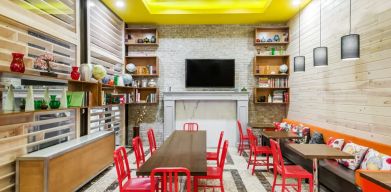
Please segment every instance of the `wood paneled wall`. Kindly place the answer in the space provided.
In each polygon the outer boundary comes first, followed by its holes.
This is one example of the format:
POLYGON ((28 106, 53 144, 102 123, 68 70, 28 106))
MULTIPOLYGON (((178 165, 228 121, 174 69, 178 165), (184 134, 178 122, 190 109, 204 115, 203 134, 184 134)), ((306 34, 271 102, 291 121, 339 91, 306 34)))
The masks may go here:
MULTIPOLYGON (((385 0, 368 1, 364 0, 352 0, 352 33, 358 33, 361 37, 361 59, 354 61, 341 61, 340 56, 340 37, 349 33, 349 0, 322 0, 322 45, 327 46, 329 53, 329 66, 324 68, 313 68, 313 48, 319 47, 319 0, 313 0, 307 7, 302 10, 301 19, 301 55, 306 56, 306 73, 292 73, 290 81, 291 93, 291 103, 289 107, 288 118, 320 126, 326 128, 383 143, 391 144, 391 21, 391 1, 385 0)), ((298 33, 298 14, 288 22, 291 34, 291 42, 288 48, 288 52, 291 56, 291 69, 293 69, 293 58, 298 55, 299 48, 298 33)))

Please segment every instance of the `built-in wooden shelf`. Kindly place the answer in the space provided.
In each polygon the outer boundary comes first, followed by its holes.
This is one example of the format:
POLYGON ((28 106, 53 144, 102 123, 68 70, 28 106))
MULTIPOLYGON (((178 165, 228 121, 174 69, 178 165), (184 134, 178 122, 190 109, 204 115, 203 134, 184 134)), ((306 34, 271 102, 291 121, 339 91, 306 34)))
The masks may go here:
POLYGON ((289 57, 289 55, 256 55, 256 57, 289 57))
POLYGON ((274 90, 282 89, 280 90, 290 89, 287 87, 257 87, 254 89, 276 89, 274 90))
POLYGON ((259 102, 255 101, 254 103, 257 104, 272 105, 285 105, 290 103, 282 102, 284 103, 279 103, 265 102, 259 102))
POLYGON ((278 27, 259 27, 255 29, 254 38, 254 45, 284 45, 284 46, 289 44, 289 27, 285 26, 280 26, 282 27, 276 26, 278 27), (276 36, 274 35, 278 35, 279 39, 279 41, 275 41, 274 37, 276 36), (269 39, 273 41, 269 42, 268 41, 269 39), (262 43, 262 40, 266 40, 264 41, 262 43))
POLYGON ((125 45, 132 46, 157 46, 160 44, 156 43, 125 43, 125 45))
POLYGON ((263 76, 268 77, 266 76, 273 77, 287 77, 290 75, 286 74, 264 74, 254 73, 254 76, 263 76))

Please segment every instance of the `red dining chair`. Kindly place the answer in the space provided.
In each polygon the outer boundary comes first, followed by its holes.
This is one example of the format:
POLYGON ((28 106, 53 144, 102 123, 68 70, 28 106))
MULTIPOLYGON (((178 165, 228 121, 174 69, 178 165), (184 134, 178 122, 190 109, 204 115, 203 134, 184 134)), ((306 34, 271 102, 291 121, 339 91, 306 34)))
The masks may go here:
POLYGON ((119 188, 120 192, 150 192, 150 190, 156 186, 157 186, 157 182, 153 180, 152 182, 150 178, 131 178, 131 170, 130 170, 127 156, 126 149, 122 146, 120 147, 114 151, 114 161, 116 169, 117 176, 118 178, 119 188))
MULTIPOLYGON (((179 167, 162 167, 160 168, 156 168, 152 170, 151 175, 151 182, 158 182, 155 180, 158 180, 162 182, 162 188, 160 191, 164 192, 168 191, 173 192, 178 192, 179 190, 179 184, 178 177, 181 176, 186 176, 186 182, 187 192, 191 192, 191 187, 190 183, 191 179, 190 172, 187 168, 179 167), (169 183, 169 187, 167 189, 167 182, 169 183), (155 177, 159 175, 159 178, 155 177)), ((157 191, 157 188, 154 186, 152 186, 150 191, 153 192, 157 191)))
POLYGON ((248 169, 251 163, 253 166, 252 171, 252 175, 253 175, 255 170, 255 166, 265 166, 267 167, 267 171, 269 171, 269 167, 270 165, 272 166, 274 164, 269 163, 269 155, 272 155, 271 147, 258 145, 258 143, 257 139, 253 133, 251 129, 252 128, 247 128, 247 132, 249 137, 250 147, 250 154, 248 162, 247 169, 248 169), (257 156, 259 155, 263 155, 264 153, 266 156, 266 160, 257 160, 257 156))
POLYGON ((148 130, 147 133, 149 143, 150 151, 151 155, 157 150, 155 137, 153 129, 152 128, 148 130))
POLYGON ((225 164, 228 147, 228 140, 225 140, 223 145, 222 154, 219 162, 217 165, 217 167, 207 167, 207 175, 205 176, 194 176, 194 191, 198 191, 198 187, 209 188, 220 188, 222 192, 224 192, 223 177, 224 166, 225 164), (220 185, 215 186, 213 185, 206 185, 208 184, 203 185, 199 185, 198 183, 200 179, 213 180, 215 180, 219 179, 220 181, 220 185))
POLYGON ((145 155, 143 147, 142 142, 139 136, 138 136, 134 138, 133 137, 132 141, 134 152, 136 160, 137 169, 139 169, 141 165, 145 163, 145 155))
POLYGON ((303 179, 309 179, 309 184, 310 192, 314 191, 313 190, 313 175, 309 172, 300 166, 298 165, 284 165, 284 162, 283 157, 281 153, 280 147, 277 141, 270 139, 270 143, 272 150, 273 155, 274 173, 274 178, 272 187, 272 191, 274 191, 276 185, 277 186, 282 186, 282 191, 289 190, 285 187, 290 186, 294 187, 297 186, 297 191, 301 191, 302 178, 303 179), (287 178, 290 178, 297 179, 297 184, 287 184, 286 181, 287 178), (276 180, 278 175, 281 175, 282 179, 282 184, 276 184, 276 180))
POLYGON ((224 131, 221 131, 219 139, 217 148, 217 152, 207 152, 207 160, 216 160, 218 165, 219 161, 219 158, 221 145, 224 133, 224 131))
POLYGON ((248 136, 244 135, 242 129, 241 123, 238 119, 237 122, 237 126, 239 130, 240 138, 238 147, 238 151, 239 155, 241 155, 245 148, 245 147, 249 147, 249 141, 248 143, 249 139, 248 136), (245 143, 246 141, 246 145, 245 143))
POLYGON ((187 122, 189 123, 184 123, 183 128, 184 131, 198 131, 199 126, 198 123, 197 123, 187 122))

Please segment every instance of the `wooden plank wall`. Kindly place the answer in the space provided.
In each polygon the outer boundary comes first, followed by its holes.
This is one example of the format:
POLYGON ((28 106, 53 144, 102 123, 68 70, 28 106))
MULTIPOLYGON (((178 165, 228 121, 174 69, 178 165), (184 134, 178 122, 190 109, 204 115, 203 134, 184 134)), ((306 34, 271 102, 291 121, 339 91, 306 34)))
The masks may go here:
MULTIPOLYGON (((291 103, 289 107, 288 118, 320 126, 326 128, 383 143, 391 144, 391 21, 391 1, 385 0, 368 1, 364 0, 352 0, 352 33, 358 33, 361 37, 361 59, 354 61, 341 61, 340 56, 340 37, 349 33, 349 0, 322 0, 322 45, 328 46, 329 56, 329 66, 324 68, 313 68, 313 48, 319 47, 319 0, 313 0, 301 13, 301 54, 306 57, 306 73, 292 73, 290 81, 291 93, 291 103)), ((291 34, 291 41, 287 51, 291 56, 291 69, 293 69, 293 58, 298 55, 298 14, 288 22, 291 34)))

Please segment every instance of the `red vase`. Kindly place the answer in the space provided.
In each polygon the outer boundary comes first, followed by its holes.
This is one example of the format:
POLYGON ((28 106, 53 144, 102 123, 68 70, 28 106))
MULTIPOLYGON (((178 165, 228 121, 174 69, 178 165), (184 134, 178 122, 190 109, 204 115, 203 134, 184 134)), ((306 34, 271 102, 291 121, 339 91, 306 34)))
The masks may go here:
POLYGON ((11 71, 14 72, 24 73, 25 71, 25 67, 23 59, 24 55, 25 54, 19 53, 12 53, 13 59, 10 66, 11 71))
POLYGON ((80 74, 78 71, 79 67, 75 66, 72 67, 71 78, 74 80, 79 80, 80 74))

